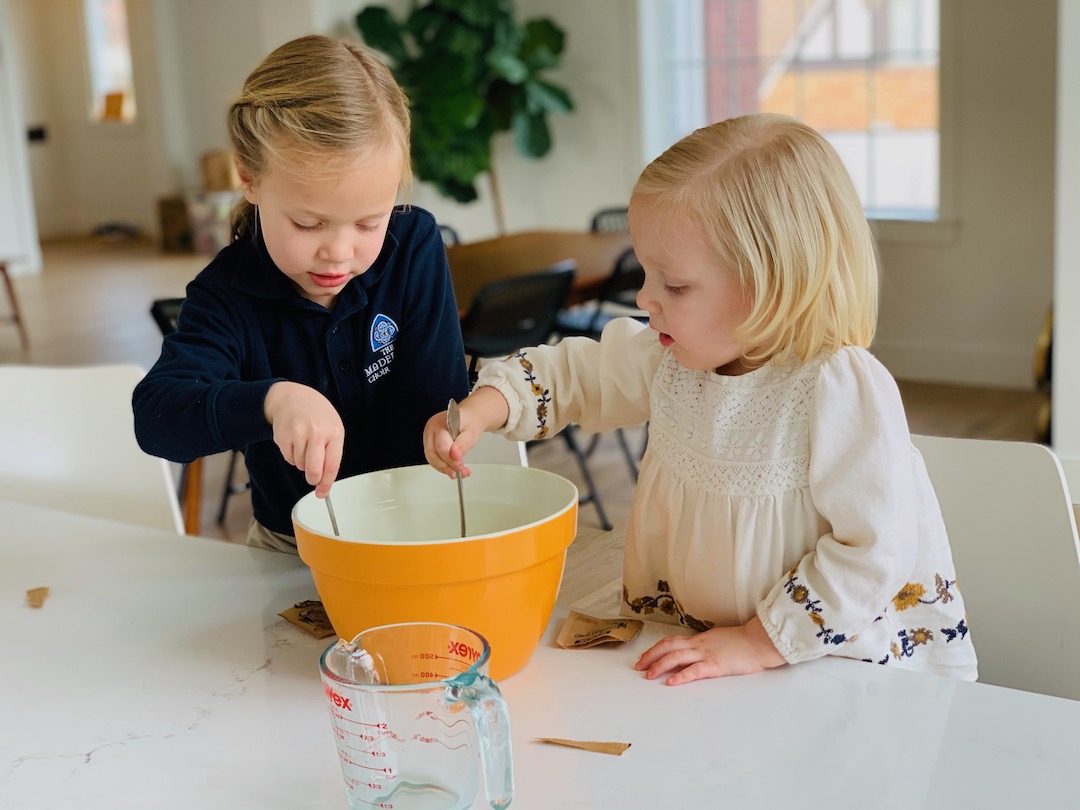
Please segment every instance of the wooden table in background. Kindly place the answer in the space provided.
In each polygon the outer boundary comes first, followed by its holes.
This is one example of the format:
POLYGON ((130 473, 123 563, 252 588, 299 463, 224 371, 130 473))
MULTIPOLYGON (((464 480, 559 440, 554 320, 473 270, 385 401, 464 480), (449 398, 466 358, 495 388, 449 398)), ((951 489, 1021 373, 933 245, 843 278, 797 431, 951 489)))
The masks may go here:
POLYGON ((447 255, 459 309, 466 310, 478 291, 490 282, 534 272, 566 259, 577 261, 577 271, 567 304, 580 303, 595 297, 614 266, 616 259, 632 244, 628 233, 596 233, 585 231, 530 231, 447 247, 447 255))

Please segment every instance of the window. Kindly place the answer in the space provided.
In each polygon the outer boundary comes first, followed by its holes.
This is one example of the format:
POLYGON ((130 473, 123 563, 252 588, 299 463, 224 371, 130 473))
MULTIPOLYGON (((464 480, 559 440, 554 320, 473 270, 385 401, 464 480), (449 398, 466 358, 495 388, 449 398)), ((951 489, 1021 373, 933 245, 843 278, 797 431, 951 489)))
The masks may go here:
POLYGON ((129 123, 135 120, 136 108, 126 6, 125 0, 84 0, 84 14, 90 86, 89 117, 94 122, 108 121, 129 123))
POLYGON ((937 220, 940 213, 939 0, 640 0, 645 158, 649 159, 698 126, 755 111, 779 112, 798 118, 823 133, 840 153, 855 183, 868 216, 882 219, 937 220))

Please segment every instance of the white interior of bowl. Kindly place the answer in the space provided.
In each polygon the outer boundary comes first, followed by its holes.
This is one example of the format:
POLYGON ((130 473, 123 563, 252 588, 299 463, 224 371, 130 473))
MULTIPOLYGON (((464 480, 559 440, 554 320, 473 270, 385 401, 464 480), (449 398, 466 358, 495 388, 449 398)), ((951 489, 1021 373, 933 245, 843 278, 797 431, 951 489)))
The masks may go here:
MULTIPOLYGON (((457 483, 424 464, 364 474, 339 480, 332 486, 331 497, 342 540, 379 544, 418 544, 461 540, 457 483)), ((469 466, 473 474, 463 481, 467 537, 496 535, 545 521, 571 508, 578 500, 577 488, 569 481, 548 471, 514 465, 478 464, 469 466)), ((316 534, 334 538, 326 503, 310 492, 297 503, 293 511, 293 522, 316 534)))

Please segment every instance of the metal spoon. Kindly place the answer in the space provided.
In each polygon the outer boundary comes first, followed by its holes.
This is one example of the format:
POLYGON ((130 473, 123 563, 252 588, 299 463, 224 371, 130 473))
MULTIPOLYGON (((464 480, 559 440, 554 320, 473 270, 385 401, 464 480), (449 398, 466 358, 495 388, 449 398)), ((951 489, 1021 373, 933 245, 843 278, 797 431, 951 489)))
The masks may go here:
POLYGON ((333 531, 336 537, 340 537, 340 533, 338 527, 335 514, 330 497, 328 492, 324 500, 325 500, 333 531))
MULTIPOLYGON (((451 436, 455 441, 460 432, 460 417, 458 405, 454 399, 450 399, 447 410, 447 428, 451 436)), ((455 471, 457 481, 459 501, 461 537, 466 537, 466 529, 465 514, 463 496, 463 486, 461 472, 455 471)))

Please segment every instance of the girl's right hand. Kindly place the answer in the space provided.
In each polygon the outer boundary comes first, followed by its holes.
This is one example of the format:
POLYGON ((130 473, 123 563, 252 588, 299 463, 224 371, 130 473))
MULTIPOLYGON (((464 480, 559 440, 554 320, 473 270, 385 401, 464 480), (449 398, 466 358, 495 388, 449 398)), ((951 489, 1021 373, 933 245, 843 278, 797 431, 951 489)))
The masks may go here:
POLYGON ((442 411, 432 416, 425 425, 423 442, 426 459, 433 468, 453 479, 458 471, 465 478, 471 474, 464 460, 466 455, 477 443, 485 431, 498 429, 505 425, 509 414, 509 407, 501 393, 490 387, 480 387, 460 403, 460 431, 456 441, 452 439, 447 426, 446 411, 442 411))
POLYGON ((273 438, 286 461, 305 473, 307 483, 314 486, 317 498, 326 498, 339 471, 343 452, 344 436, 344 425, 338 412, 325 396, 311 387, 293 382, 283 381, 271 385, 264 401, 264 416, 273 428, 273 438))

